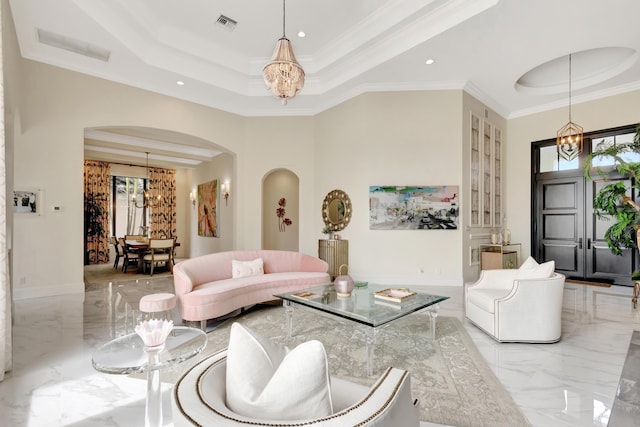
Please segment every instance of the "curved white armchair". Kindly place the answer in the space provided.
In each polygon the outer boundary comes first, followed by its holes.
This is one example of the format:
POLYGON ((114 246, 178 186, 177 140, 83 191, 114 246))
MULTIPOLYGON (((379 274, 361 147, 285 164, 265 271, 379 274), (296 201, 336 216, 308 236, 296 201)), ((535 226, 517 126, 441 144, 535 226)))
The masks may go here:
POLYGON ((176 427, 185 426, 212 426, 221 427, 254 426, 310 426, 325 427, 362 426, 388 426, 419 427, 418 409, 412 402, 409 372, 400 369, 388 368, 371 388, 333 377, 331 379, 331 393, 334 410, 334 414, 323 418, 306 420, 286 421, 261 419, 259 413, 252 418, 233 413, 226 405, 226 361, 227 351, 224 350, 204 360, 187 371, 175 385, 172 395, 173 422, 176 427))
POLYGON ((561 336, 561 324, 563 292, 565 278, 562 274, 554 273, 545 278, 525 279, 519 270, 483 270, 478 281, 465 285, 465 316, 474 324, 500 342, 532 342, 549 343, 559 341, 561 336))

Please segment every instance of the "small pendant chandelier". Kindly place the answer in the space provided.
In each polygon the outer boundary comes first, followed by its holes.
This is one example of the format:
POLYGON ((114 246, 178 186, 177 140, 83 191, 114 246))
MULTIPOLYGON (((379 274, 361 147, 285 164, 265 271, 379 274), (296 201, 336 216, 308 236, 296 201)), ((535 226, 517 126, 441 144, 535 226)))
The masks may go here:
POLYGON ((288 99, 295 97, 298 92, 303 88, 305 80, 305 73, 301 66, 297 61, 294 54, 291 43, 285 36, 285 0, 283 0, 283 35, 277 42, 270 62, 265 65, 263 69, 264 82, 269 90, 278 98, 280 98, 283 105, 287 104, 288 99))
MULTIPOLYGON (((143 189, 143 196, 142 200, 137 200, 135 193, 132 197, 132 201, 137 208, 154 208, 158 206, 161 199, 161 195, 153 196, 148 188, 143 189)), ((149 167, 148 163, 149 157, 149 152, 146 152, 146 178, 147 186, 151 185, 150 184, 149 175, 149 167)))
POLYGON ((568 161, 575 159, 583 151, 583 128, 580 126, 572 122, 571 109, 571 73, 572 57, 569 53, 569 122, 562 127, 557 133, 557 151, 559 156, 568 161))

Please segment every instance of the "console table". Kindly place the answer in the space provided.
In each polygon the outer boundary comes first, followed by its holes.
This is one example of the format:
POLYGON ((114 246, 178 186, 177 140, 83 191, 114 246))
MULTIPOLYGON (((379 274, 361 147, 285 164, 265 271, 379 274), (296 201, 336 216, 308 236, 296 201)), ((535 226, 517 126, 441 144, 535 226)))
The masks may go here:
POLYGON ((339 270, 341 265, 345 264, 348 265, 348 240, 320 239, 318 247, 318 257, 329 264, 328 272, 332 280, 337 276, 341 274, 339 270))
POLYGON ((509 244, 479 244, 480 256, 480 266, 481 270, 498 269, 515 269, 519 267, 521 248, 521 243, 513 243, 509 244))

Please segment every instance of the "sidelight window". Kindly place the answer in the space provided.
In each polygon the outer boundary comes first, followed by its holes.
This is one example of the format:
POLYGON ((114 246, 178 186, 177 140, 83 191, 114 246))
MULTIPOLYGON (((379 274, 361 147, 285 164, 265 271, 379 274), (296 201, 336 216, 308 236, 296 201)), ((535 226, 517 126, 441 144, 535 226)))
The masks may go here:
MULTIPOLYGON (((594 138, 592 142, 592 152, 597 152, 605 149, 608 147, 615 145, 615 146, 628 145, 632 144, 634 140, 635 132, 616 135, 599 138, 594 138)), ((594 158, 592 164, 596 167, 612 166, 614 164, 614 160, 611 156, 603 157, 594 158)), ((637 152, 622 153, 621 156, 626 162, 640 162, 640 156, 637 152)))

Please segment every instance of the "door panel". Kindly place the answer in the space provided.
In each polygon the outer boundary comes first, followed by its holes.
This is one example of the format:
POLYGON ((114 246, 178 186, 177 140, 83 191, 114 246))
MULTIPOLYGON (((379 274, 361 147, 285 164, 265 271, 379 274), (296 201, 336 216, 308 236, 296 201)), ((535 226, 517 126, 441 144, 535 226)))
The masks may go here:
POLYGON ((551 260, 555 260, 555 265, 556 271, 571 272, 577 274, 581 267, 578 262, 578 246, 574 244, 563 245, 553 244, 546 244, 543 248, 543 255, 542 259, 545 261, 551 260))
POLYGON ((580 177, 570 177, 538 180, 536 194, 538 208, 536 222, 539 226, 536 232, 536 242, 538 246, 537 256, 540 262, 554 260, 556 264, 556 271, 564 274, 568 277, 582 277, 584 273, 584 257, 580 255, 583 246, 582 233, 584 226, 584 211, 580 208, 584 202, 584 179, 580 177))
POLYGON ((607 229, 613 224, 613 220, 606 217, 597 219, 593 207, 593 201, 597 193, 606 185, 622 180, 629 188, 631 184, 629 178, 613 177, 606 180, 600 180, 587 182, 587 197, 585 209, 590 220, 586 231, 587 245, 586 278, 614 283, 627 285, 631 283, 630 274, 634 269, 635 262, 634 249, 626 249, 621 256, 613 254, 607 245, 604 236, 607 229))
POLYGON ((544 236, 549 239, 565 239, 576 240, 576 232, 575 230, 576 214, 549 214, 544 216, 544 236))

